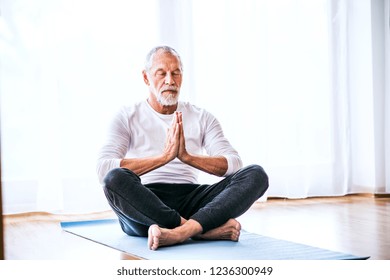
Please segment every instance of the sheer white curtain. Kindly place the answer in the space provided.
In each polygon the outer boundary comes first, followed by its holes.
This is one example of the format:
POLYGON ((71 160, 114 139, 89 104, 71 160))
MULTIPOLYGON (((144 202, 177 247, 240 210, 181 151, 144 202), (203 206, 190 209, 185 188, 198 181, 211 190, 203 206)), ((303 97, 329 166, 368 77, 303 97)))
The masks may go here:
POLYGON ((331 5, 332 59, 333 65, 332 70, 333 94, 339 98, 344 108, 340 108, 339 115, 343 120, 337 122, 344 124, 345 139, 343 139, 346 158, 344 172, 348 176, 347 187, 347 192, 359 192, 380 193, 389 192, 389 159, 388 154, 390 146, 388 135, 390 127, 388 111, 389 111, 388 94, 389 64, 388 60, 389 52, 389 1, 375 1, 363 0, 359 1, 343 0, 332 0, 331 5))
POLYGON ((242 156, 245 164, 258 163, 266 169, 270 177, 270 187, 268 195, 275 196, 298 197, 323 194, 332 194, 335 179, 333 175, 332 132, 331 112, 333 108, 330 96, 328 21, 326 10, 326 1, 228 1, 223 9, 218 9, 218 1, 212 3, 216 6, 205 15, 197 0, 194 12, 197 16, 199 23, 206 22, 203 26, 194 24, 194 38, 207 44, 195 44, 195 60, 205 65, 197 65, 196 78, 196 90, 208 92, 199 96, 198 101, 215 112, 224 124, 229 124, 225 131, 242 156), (211 26, 207 25, 211 22, 216 22, 211 26))
POLYGON ((171 0, 171 5, 162 7, 161 12, 168 16, 172 11, 172 7, 186 14, 191 10, 191 22, 178 15, 175 22, 182 29, 166 28, 172 32, 166 36, 173 45, 183 45, 183 38, 191 37, 191 100, 215 113, 224 126, 226 134, 241 154, 246 164, 259 163, 269 172, 271 185, 267 195, 295 198, 314 196, 342 195, 352 193, 380 193, 389 191, 389 162, 388 155, 389 143, 385 138, 389 128, 388 85, 388 38, 389 28, 388 1, 352 0, 293 0, 262 1, 248 0, 212 1, 200 0, 183 2, 171 0))
MULTIPOLYGON (((5 212, 45 210, 82 211, 95 211, 108 208, 95 175, 95 159, 111 116, 119 107, 145 98, 147 92, 140 75, 145 53, 156 44, 170 44, 182 54, 185 69, 182 98, 210 110, 220 119, 227 136, 239 151, 245 164, 260 163, 270 174, 269 196, 298 197, 325 195, 340 195, 356 192, 390 192, 389 102, 389 1, 352 0, 200 0, 192 1, 166 0, 128 1, 124 0, 98 1, 41 0, 32 2, 25 0, 2 0, 0 17, 2 162, 5 212)), ((212 181, 216 179, 203 176, 201 180, 212 181)))
POLYGON ((5 212, 46 210, 85 211, 108 209, 102 190, 98 182, 95 170, 97 154, 104 137, 106 127, 112 116, 120 107, 145 98, 147 93, 141 75, 145 53, 159 42, 157 0, 139 1, 115 0, 105 1, 79 0, 75 1, 63 0, 3 0, 1 4, 0 30, 1 70, 1 101, 3 181, 5 212))

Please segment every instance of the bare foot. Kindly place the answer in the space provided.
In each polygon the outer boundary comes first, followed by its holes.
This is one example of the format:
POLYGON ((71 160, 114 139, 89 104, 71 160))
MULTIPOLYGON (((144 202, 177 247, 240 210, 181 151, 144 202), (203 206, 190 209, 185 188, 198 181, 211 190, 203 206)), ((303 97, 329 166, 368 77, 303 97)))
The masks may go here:
POLYGON ((156 225, 153 225, 149 227, 148 234, 148 245, 151 250, 155 250, 158 248, 160 240, 161 232, 160 228, 156 225))
POLYGON ((241 229, 241 225, 240 224, 237 220, 233 219, 229 219, 226 223, 222 225, 203 234, 198 235, 194 238, 197 239, 218 240, 225 240, 238 241, 239 239, 241 229))
POLYGON ((151 250, 155 250, 159 247, 171 245, 175 244, 180 242, 180 239, 174 234, 172 230, 161 228, 157 225, 153 225, 149 227, 148 236, 148 245, 151 250))
POLYGON ((162 228, 155 224, 150 226, 148 232, 148 245, 151 250, 155 250, 160 247, 172 245, 180 243, 195 235, 199 234, 203 230, 199 223, 193 220, 188 220, 190 221, 185 222, 180 226, 173 229, 162 228))

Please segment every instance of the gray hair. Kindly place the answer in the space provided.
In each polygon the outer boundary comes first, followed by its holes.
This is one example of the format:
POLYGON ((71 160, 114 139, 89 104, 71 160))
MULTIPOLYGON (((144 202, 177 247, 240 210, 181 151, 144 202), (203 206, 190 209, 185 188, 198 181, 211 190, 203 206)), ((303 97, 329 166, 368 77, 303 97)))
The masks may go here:
POLYGON ((152 66, 153 59, 156 53, 161 50, 164 52, 169 53, 174 56, 179 60, 180 68, 181 71, 183 71, 183 67, 180 55, 178 54, 176 50, 168 46, 156 46, 158 47, 154 47, 147 55, 145 60, 145 64, 144 66, 146 71, 147 71, 148 73, 152 66))

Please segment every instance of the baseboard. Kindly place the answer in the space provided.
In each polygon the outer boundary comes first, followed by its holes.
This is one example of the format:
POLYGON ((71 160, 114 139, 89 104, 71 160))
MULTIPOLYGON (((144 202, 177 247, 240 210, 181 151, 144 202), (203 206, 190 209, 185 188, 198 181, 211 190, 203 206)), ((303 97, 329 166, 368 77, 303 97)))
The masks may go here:
POLYGON ((355 194, 350 194, 347 196, 359 196, 363 197, 378 198, 390 198, 390 193, 359 193, 355 194))
POLYGON ((267 200, 290 200, 309 199, 326 199, 333 198, 352 197, 358 197, 377 198, 390 198, 390 193, 351 193, 349 194, 342 195, 326 196, 317 196, 298 198, 289 198, 285 197, 271 196, 267 197, 267 200))
POLYGON ((378 193, 373 195, 375 196, 373 197, 378 198, 390 198, 390 193, 378 193))

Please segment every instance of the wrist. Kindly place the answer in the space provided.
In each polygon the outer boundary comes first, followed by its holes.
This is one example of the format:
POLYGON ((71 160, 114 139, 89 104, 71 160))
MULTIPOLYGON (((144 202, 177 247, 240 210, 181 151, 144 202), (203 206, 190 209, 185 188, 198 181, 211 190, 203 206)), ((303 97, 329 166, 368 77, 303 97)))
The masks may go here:
POLYGON ((182 161, 184 163, 189 164, 191 161, 192 156, 189 153, 185 152, 179 155, 181 156, 178 157, 180 161, 182 161))
POLYGON ((160 159, 162 163, 162 165, 164 165, 168 163, 174 159, 174 157, 172 157, 172 155, 168 153, 163 153, 160 158, 160 159))

